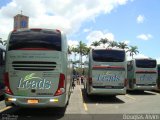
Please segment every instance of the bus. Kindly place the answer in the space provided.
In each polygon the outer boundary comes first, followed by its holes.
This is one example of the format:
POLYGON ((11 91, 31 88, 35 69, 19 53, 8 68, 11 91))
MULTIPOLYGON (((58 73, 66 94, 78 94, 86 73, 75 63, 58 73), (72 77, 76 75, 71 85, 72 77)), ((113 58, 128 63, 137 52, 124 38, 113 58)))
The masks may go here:
POLYGON ((119 49, 112 49, 98 48, 94 48, 96 49, 91 49, 89 53, 87 62, 88 64, 88 76, 86 81, 84 85, 84 87, 88 96, 97 95, 111 95, 113 96, 118 95, 122 95, 126 94, 126 90, 127 74, 127 70, 126 55, 125 50, 119 49))
POLYGON ((157 85, 157 89, 160 90, 160 65, 159 63, 157 67, 158 69, 158 74, 157 85))
POLYGON ((156 83, 158 74, 157 76, 157 63, 155 59, 147 58, 143 59, 145 58, 136 58, 138 59, 134 59, 127 62, 127 67, 128 75, 127 73, 128 82, 127 89, 130 90, 143 90, 141 91, 148 90, 154 90, 156 88, 157 84, 156 83))
POLYGON ((4 46, 0 44, 0 96, 4 95, 4 91, 3 93, 4 87, 3 77, 4 69, 5 57, 5 53, 6 49, 5 46, 4 46))
POLYGON ((47 29, 32 28, 28 29, 21 29, 12 31, 9 35, 7 43, 6 52, 6 63, 4 77, 4 81, 6 86, 5 91, 5 102, 6 106, 11 106, 13 105, 23 107, 65 107, 69 100, 71 85, 71 68, 72 66, 68 60, 68 52, 66 34, 65 36, 64 32, 56 29, 47 29))

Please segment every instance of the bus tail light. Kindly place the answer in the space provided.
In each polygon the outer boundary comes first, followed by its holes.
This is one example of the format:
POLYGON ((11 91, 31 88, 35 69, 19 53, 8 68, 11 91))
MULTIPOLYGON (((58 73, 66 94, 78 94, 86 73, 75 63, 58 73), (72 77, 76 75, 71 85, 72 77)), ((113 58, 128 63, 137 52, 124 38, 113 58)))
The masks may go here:
POLYGON ((53 95, 56 96, 63 94, 65 91, 65 75, 61 73, 59 79, 59 83, 58 88, 55 94, 53 95))
POLYGON ((92 83, 92 78, 90 76, 88 79, 89 85, 93 84, 92 83))
POLYGON ((60 33, 61 31, 59 29, 55 29, 57 30, 55 31, 60 33))
POLYGON ((7 71, 5 74, 4 72, 4 82, 6 87, 5 88, 5 93, 12 95, 13 95, 13 94, 10 88, 9 81, 9 76, 7 71))

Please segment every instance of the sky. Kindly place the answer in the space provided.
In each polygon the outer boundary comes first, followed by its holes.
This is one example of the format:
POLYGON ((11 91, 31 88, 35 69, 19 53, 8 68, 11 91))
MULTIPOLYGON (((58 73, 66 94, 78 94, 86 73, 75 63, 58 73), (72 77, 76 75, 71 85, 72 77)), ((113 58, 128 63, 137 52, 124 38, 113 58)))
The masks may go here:
POLYGON ((75 0, 0 0, 0 37, 2 40, 6 40, 8 36, 9 32, 13 30, 13 17, 16 15, 21 13, 29 17, 29 28, 47 28, 52 29, 56 28, 62 30, 67 34, 68 44, 72 46, 76 46, 80 40, 85 43, 89 46, 94 41, 98 41, 102 38, 107 38, 111 41, 124 42, 128 44, 128 46, 137 46, 140 53, 133 57, 150 57, 158 60, 159 63, 160 59, 160 40, 159 42, 160 34, 160 10, 159 3, 160 5, 160 0, 83 0, 79 1, 75 0))

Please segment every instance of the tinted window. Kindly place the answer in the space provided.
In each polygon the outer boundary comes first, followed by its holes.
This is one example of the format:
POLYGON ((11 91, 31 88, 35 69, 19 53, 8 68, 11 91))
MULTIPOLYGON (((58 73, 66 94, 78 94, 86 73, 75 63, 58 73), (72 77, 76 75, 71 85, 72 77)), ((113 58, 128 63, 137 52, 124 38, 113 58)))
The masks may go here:
POLYGON ((93 59, 94 61, 101 62, 123 62, 125 59, 125 51, 113 50, 94 50, 92 51, 93 59))
POLYGON ((155 68, 156 66, 156 60, 136 60, 136 66, 140 68, 155 68))
POLYGON ((61 51, 61 33, 59 32, 49 31, 45 31, 39 30, 41 31, 28 31, 14 32, 12 33, 10 38, 9 45, 9 50, 13 50, 27 48, 43 48, 53 50, 61 51))

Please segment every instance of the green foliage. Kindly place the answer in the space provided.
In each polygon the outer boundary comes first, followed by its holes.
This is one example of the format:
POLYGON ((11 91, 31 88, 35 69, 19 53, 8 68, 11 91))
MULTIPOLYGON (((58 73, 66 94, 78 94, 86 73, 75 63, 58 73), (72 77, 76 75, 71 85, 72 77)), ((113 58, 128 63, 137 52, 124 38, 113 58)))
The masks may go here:
POLYGON ((128 49, 128 45, 127 44, 123 42, 119 42, 118 45, 119 48, 124 49, 128 49))
POLYGON ((100 46, 100 42, 96 41, 95 41, 90 45, 95 47, 100 46))
POLYGON ((101 38, 100 43, 104 44, 103 45, 104 48, 105 46, 105 44, 109 42, 107 38, 101 38))
POLYGON ((130 46, 129 50, 126 51, 129 52, 130 52, 130 56, 132 56, 132 59, 134 55, 138 53, 139 53, 138 48, 137 46, 130 46))

